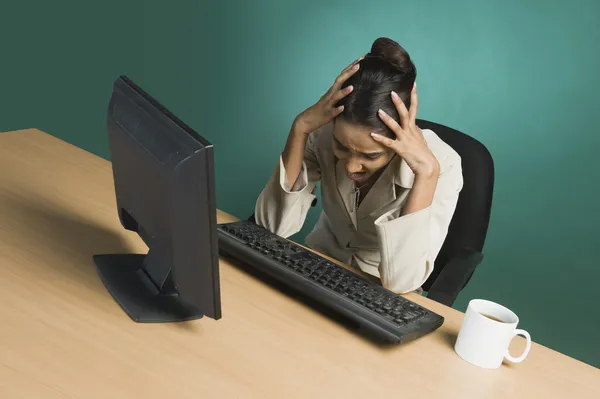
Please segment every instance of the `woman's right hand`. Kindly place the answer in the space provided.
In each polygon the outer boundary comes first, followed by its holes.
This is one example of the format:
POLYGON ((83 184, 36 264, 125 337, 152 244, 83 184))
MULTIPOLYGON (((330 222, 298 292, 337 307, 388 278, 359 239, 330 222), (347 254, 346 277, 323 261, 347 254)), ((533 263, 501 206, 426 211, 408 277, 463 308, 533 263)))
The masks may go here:
POLYGON ((360 57, 345 68, 335 80, 333 85, 329 89, 316 103, 297 116, 294 122, 295 130, 307 135, 328 123, 341 113, 345 107, 342 106, 336 107, 336 104, 353 90, 353 86, 348 86, 342 90, 341 88, 345 81, 351 77, 355 73, 359 70, 359 62, 365 57, 360 57))

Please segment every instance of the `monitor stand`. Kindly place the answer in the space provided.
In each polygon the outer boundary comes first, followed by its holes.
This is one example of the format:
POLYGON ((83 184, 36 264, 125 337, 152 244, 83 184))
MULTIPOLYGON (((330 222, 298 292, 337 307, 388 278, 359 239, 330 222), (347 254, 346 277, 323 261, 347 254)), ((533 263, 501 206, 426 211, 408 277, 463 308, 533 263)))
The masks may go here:
POLYGON ((94 260, 98 274, 107 289, 115 300, 134 321, 144 323, 176 322, 200 319, 204 315, 194 307, 183 302, 176 290, 168 262, 151 249, 147 255, 139 254, 119 254, 95 255, 94 260))

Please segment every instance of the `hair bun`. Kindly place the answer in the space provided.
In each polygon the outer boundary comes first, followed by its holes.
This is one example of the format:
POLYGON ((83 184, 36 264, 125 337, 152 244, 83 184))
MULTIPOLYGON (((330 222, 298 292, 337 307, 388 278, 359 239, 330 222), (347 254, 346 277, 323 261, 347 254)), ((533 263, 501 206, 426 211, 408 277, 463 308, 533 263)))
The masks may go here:
POLYGON ((403 72, 411 69, 412 62, 409 55, 404 48, 392 39, 382 37, 375 40, 372 45, 369 55, 378 57, 391 64, 403 72))

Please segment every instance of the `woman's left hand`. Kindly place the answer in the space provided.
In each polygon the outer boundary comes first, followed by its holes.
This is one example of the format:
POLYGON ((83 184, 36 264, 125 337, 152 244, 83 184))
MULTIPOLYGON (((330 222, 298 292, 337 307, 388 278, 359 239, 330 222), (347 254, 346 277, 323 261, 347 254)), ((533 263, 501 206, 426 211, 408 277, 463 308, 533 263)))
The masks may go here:
POLYGON ((408 165, 416 175, 425 178, 433 178, 438 179, 440 166, 437 159, 428 147, 421 130, 416 124, 416 117, 418 106, 418 99, 415 85, 411 92, 411 106, 409 111, 395 92, 391 92, 392 100, 400 116, 400 124, 382 110, 378 111, 379 116, 388 127, 393 131, 397 139, 392 139, 372 132, 372 137, 378 142, 395 151, 408 165))

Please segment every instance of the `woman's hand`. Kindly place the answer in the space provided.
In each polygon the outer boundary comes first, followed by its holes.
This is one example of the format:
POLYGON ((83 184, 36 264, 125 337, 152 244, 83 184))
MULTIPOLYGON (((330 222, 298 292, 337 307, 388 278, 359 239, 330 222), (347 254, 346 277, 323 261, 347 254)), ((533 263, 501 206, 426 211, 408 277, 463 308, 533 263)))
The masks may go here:
POLYGON ((329 89, 316 103, 298 115, 294 123, 295 129, 307 135, 331 121, 343 111, 343 106, 336 107, 336 104, 353 90, 353 86, 348 86, 342 90, 341 88, 345 81, 358 71, 359 67, 359 62, 365 57, 360 57, 343 70, 335 80, 333 85, 329 89))
POLYGON ((416 124, 416 117, 418 106, 418 99, 415 85, 412 90, 411 95, 411 106, 409 111, 395 92, 391 92, 392 100, 400 116, 400 124, 382 110, 379 110, 379 116, 395 135, 397 139, 392 139, 372 132, 372 137, 378 142, 394 150, 401 158, 405 160, 417 177, 436 179, 439 175, 440 166, 438 161, 434 155, 428 147, 421 130, 416 124))
POLYGON ((336 79, 332 87, 320 98, 318 102, 297 116, 292 126, 282 155, 282 159, 286 173, 287 181, 290 188, 294 186, 302 170, 304 151, 309 134, 326 124, 332 120, 343 111, 343 106, 336 107, 336 104, 343 98, 353 90, 351 86, 341 90, 343 83, 355 73, 359 68, 359 62, 365 57, 360 57, 343 70, 336 79))

